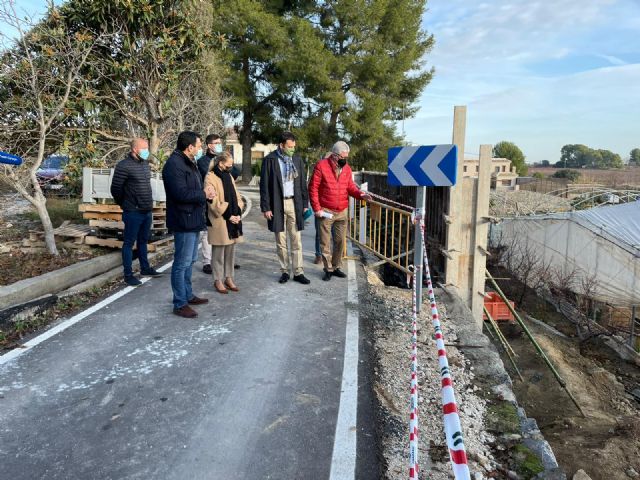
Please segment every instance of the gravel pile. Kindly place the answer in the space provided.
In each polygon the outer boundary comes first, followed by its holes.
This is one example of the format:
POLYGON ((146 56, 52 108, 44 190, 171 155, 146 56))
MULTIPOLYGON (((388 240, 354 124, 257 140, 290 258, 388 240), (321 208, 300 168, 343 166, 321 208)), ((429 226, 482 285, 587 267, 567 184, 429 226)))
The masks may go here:
MULTIPOLYGON (((409 404, 411 320, 411 291, 372 285, 370 289, 370 314, 385 320, 375 323, 374 334, 376 339, 377 365, 374 374, 376 382, 375 389, 381 408, 384 412, 383 446, 386 463, 386 479, 406 479, 408 474, 408 418, 409 404)), ((444 432, 441 397, 440 379, 437 356, 429 312, 423 309, 419 317, 419 360, 420 454, 421 478, 443 480, 453 478, 444 432)), ((462 424, 465 444, 473 479, 485 479, 489 473, 502 469, 491 450, 497 438, 486 430, 483 421, 487 403, 481 396, 481 388, 475 382, 476 377, 473 366, 454 345, 458 337, 448 324, 444 305, 439 305, 442 326, 462 424)), ((509 478, 495 473, 491 478, 509 478)))
POLYGON ((490 215, 499 217, 561 212, 570 211, 572 208, 570 202, 566 199, 541 193, 521 190, 517 191, 499 191, 491 192, 490 197, 490 215))

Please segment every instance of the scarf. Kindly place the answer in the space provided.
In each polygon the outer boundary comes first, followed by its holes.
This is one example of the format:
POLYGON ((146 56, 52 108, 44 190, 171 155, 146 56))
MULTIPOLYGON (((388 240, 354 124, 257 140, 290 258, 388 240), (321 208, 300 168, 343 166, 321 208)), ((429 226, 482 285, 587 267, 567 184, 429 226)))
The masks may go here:
POLYGON ((222 180, 224 193, 224 201, 230 204, 223 214, 223 217, 226 221, 227 228, 229 239, 236 239, 242 235, 242 223, 234 224, 229 220, 231 216, 241 215, 241 211, 237 199, 237 195, 230 172, 224 172, 220 169, 218 164, 216 164, 213 169, 213 173, 222 180))
POLYGON ((292 181, 298 177, 298 172, 293 161, 292 157, 285 155, 279 147, 278 149, 278 157, 284 162, 285 166, 285 170, 286 171, 282 172, 283 176, 283 181, 292 181))
POLYGON ((334 153, 332 153, 328 158, 328 159, 336 177, 336 179, 339 179, 340 175, 343 169, 338 163, 339 158, 340 160, 340 156, 334 153))

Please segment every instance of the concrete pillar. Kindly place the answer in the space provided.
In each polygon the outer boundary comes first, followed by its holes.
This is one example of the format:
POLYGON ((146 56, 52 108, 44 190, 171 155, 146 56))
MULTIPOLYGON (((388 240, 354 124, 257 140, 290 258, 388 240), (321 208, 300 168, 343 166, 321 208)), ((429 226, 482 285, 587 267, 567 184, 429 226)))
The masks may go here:
POLYGON ((492 145, 481 145, 480 150, 478 179, 474 198, 475 208, 473 225, 474 233, 472 239, 472 265, 470 283, 470 307, 479 329, 482 330, 485 283, 486 258, 488 254, 488 225, 492 154, 492 145))
POLYGON ((448 253, 446 262, 445 279, 445 283, 453 285, 460 289, 459 280, 459 273, 460 269, 459 258, 462 248, 460 241, 461 231, 461 219, 463 210, 465 207, 463 173, 465 145, 466 125, 466 114, 467 110, 466 106, 454 106, 453 134, 452 143, 458 146, 457 182, 456 185, 450 188, 449 201, 449 207, 447 213, 451 221, 447 226, 447 240, 445 249, 448 253))

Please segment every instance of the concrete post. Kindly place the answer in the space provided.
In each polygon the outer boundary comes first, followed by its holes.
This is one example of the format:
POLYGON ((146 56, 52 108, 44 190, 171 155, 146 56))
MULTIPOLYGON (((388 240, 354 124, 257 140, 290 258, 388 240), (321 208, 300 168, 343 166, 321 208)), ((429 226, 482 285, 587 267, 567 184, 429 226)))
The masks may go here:
POLYGON ((460 241, 461 227, 461 211, 465 204, 463 197, 463 175, 466 127, 466 114, 467 110, 466 106, 455 106, 454 111, 453 134, 452 143, 458 146, 457 184, 450 188, 449 209, 447 213, 452 222, 447 225, 447 240, 446 249, 448 253, 446 262, 445 283, 459 286, 459 276, 460 272, 458 255, 459 256, 461 249, 460 241))
POLYGON ((472 226, 473 230, 471 249, 472 247, 470 290, 470 307, 480 330, 482 330, 485 281, 486 258, 488 253, 487 249, 489 205, 492 159, 492 145, 480 145, 479 170, 475 195, 475 213, 472 226))

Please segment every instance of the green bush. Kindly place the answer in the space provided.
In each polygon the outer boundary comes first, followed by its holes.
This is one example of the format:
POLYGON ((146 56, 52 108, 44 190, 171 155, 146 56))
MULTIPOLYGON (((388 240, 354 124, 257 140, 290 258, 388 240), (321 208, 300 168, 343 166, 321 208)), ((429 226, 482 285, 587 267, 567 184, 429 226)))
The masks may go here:
POLYGON ((579 179, 581 175, 579 171, 568 169, 562 169, 557 171, 551 176, 555 178, 567 179, 571 181, 575 181, 579 179))
POLYGON ((252 175, 257 176, 261 176, 262 160, 257 160, 256 162, 252 164, 252 175))

